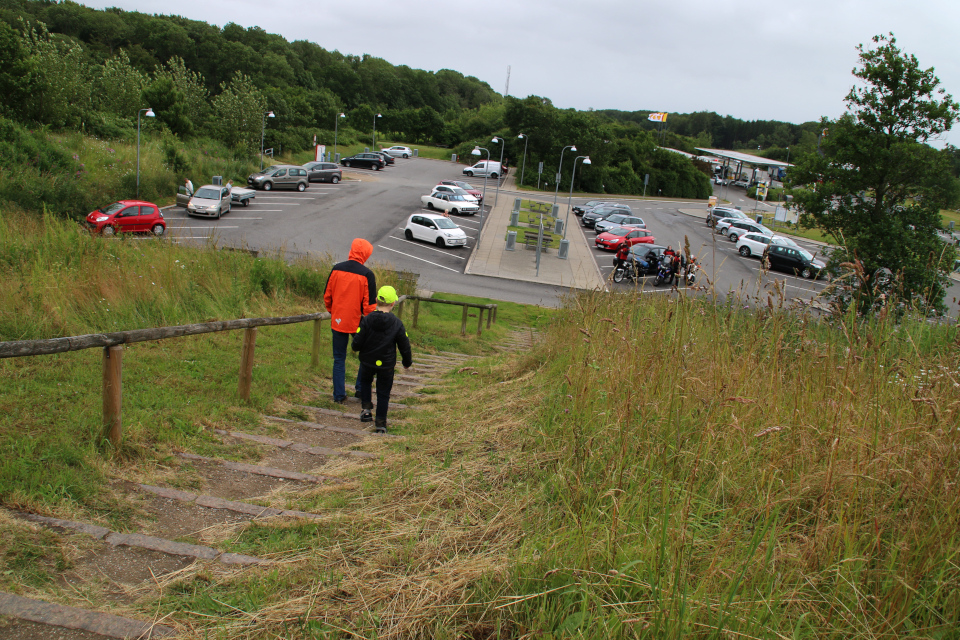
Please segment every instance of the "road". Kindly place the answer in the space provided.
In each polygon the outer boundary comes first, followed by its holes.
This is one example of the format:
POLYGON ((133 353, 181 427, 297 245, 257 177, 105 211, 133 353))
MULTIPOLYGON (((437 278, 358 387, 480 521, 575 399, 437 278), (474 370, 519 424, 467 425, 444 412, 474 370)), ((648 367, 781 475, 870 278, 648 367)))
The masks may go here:
MULTIPOLYGON (((443 249, 417 241, 406 241, 402 230, 409 216, 421 210, 420 197, 441 179, 463 179, 461 164, 420 158, 400 159, 380 171, 344 168, 344 180, 337 185, 314 183, 304 192, 259 191, 251 206, 235 208, 220 220, 188 218, 183 208, 165 210, 169 234, 176 242, 203 243, 212 239, 220 245, 280 252, 289 257, 300 255, 329 256, 334 260, 343 260, 354 237, 368 238, 375 247, 371 261, 389 264, 390 268, 418 273, 421 289, 556 307, 566 289, 523 281, 463 275, 481 226, 481 216, 463 216, 454 218, 468 235, 468 247, 443 249)), ((702 202, 624 199, 645 221, 659 243, 682 248, 685 237, 702 264, 702 284, 713 284, 720 294, 736 291, 764 298, 776 280, 788 299, 811 300, 825 285, 824 280, 810 281, 784 273, 760 271, 758 259, 740 257, 732 242, 714 233, 698 218, 679 213, 683 208, 702 208, 702 202)), ((726 187, 723 195, 746 211, 755 207, 740 188, 726 187)), ((946 297, 951 317, 960 316, 960 285, 953 281, 946 297)), ((611 273, 613 253, 592 250, 602 273, 611 273)), ((583 233, 592 248, 594 236, 592 230, 582 229, 570 215, 571 233, 583 233)), ((496 181, 487 181, 487 203, 494 202, 496 181)), ((798 244, 816 252, 817 246, 798 239, 798 244)), ((644 285, 644 292, 666 292, 650 285, 644 285)), ((482 189, 483 179, 473 178, 468 181, 482 189)), ((501 198, 513 198, 517 193, 503 192, 501 198)), ((615 289, 630 286, 609 284, 615 289)))

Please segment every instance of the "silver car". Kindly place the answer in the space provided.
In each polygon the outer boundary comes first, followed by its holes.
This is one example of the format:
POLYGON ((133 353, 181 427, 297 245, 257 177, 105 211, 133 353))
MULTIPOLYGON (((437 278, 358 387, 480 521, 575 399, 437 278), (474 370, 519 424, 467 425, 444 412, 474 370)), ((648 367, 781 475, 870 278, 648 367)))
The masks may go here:
POLYGON ((227 186, 205 185, 196 190, 187 203, 186 208, 188 215, 219 218, 224 214, 231 211, 231 196, 227 186))
POLYGON ((309 186, 307 170, 300 166, 284 165, 274 165, 262 171, 249 176, 247 182, 252 189, 262 189, 266 191, 283 188, 294 189, 302 192, 309 186))
POLYGON ((393 146, 382 150, 383 152, 388 154, 394 157, 408 158, 413 156, 413 151, 409 147, 403 146, 393 146))

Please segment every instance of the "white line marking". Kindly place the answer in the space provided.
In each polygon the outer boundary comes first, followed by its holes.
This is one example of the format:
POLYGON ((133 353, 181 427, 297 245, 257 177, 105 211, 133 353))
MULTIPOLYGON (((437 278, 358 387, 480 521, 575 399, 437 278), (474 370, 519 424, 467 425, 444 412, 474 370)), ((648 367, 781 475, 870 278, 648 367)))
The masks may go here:
POLYGON ((458 273, 460 272, 456 269, 455 269, 426 260, 397 250, 386 247, 382 245, 378 245, 378 248, 380 248, 400 254, 414 259, 420 261, 422 261, 435 266, 458 273))
POLYGON ((224 229, 235 229, 240 227, 238 226, 216 226, 212 227, 198 226, 182 226, 176 227, 172 226, 168 228, 176 230, 190 229, 191 230, 202 230, 209 229, 213 230, 224 229))
POLYGON ((282 212, 285 210, 278 210, 260 209, 256 209, 255 212, 282 212))
MULTIPOLYGON (((466 259, 465 257, 457 256, 443 250, 426 245, 423 245, 423 248, 429 249, 462 260, 466 259)), ((418 244, 416 240, 412 241, 406 239, 405 237, 389 236, 390 239, 396 239, 406 243, 414 244, 418 244)))
POLYGON ((192 239, 203 239, 207 240, 212 238, 212 234, 207 236, 177 236, 173 239, 175 240, 192 239))

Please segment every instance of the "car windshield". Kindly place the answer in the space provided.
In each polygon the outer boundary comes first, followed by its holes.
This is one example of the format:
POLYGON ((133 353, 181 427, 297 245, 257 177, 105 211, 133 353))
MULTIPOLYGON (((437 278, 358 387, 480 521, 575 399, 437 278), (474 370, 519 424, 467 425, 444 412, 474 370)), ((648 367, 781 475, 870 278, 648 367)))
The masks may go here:
POLYGON ((813 254, 803 249, 797 249, 801 256, 805 259, 811 262, 814 258, 813 254))
POLYGON ((473 186, 472 187, 469 183, 463 182, 456 182, 455 184, 459 187, 465 190, 475 190, 473 186))
POLYGON ((194 193, 194 197, 199 199, 203 199, 220 200, 220 190, 211 188, 201 188, 194 193))
POLYGON ((438 218, 434 220, 438 228, 443 229, 455 229, 459 228, 456 224, 447 218, 438 218))
POLYGON ((111 215, 119 211, 127 205, 121 202, 117 202, 99 210, 102 214, 111 215))
POLYGON ((450 201, 465 201, 465 198, 461 195, 454 193, 449 196, 450 201))
POLYGON ((625 236, 633 230, 623 227, 613 227, 606 232, 614 236, 625 236))
POLYGON ((276 174, 279 169, 274 167, 266 170, 263 173, 263 175, 268 176, 272 176, 276 174))

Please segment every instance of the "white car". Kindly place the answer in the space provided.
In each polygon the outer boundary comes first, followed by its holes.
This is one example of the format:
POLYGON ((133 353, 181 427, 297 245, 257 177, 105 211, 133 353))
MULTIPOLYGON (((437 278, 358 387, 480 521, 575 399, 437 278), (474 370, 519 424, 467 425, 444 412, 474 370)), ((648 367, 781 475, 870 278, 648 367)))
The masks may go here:
POLYGON ((437 192, 434 192, 428 195, 421 196, 421 202, 427 209, 443 211, 453 215, 464 214, 475 215, 480 209, 478 205, 475 201, 470 201, 460 195, 437 192))
POLYGON ((404 230, 404 234, 407 240, 423 240, 435 244, 439 247, 461 247, 466 245, 467 239, 466 233, 450 219, 442 215, 434 214, 412 214, 408 220, 404 230))
POLYGON ((409 158, 413 156, 413 151, 409 147, 403 146, 394 146, 382 150, 383 152, 395 157, 409 158))
POLYGON ((467 200, 478 204, 478 198, 470 194, 465 190, 459 187, 447 185, 438 185, 433 188, 433 194, 440 193, 452 194, 462 196, 467 200))
POLYGON ((768 236, 757 233, 747 233, 739 238, 736 245, 737 249, 741 256, 746 257, 754 256, 761 257, 769 245, 778 245, 789 246, 795 248, 800 247, 791 239, 780 236, 768 236))

